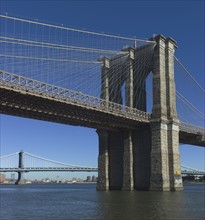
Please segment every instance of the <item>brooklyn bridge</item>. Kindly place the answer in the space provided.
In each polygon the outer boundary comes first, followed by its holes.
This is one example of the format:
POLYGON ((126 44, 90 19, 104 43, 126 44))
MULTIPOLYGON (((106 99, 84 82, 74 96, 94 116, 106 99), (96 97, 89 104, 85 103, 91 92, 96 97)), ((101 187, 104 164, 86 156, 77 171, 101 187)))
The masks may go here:
POLYGON ((64 26, 60 26, 29 20, 0 15, 1 22, 0 45, 0 113, 5 114, 77 126, 82 126, 96 129, 99 139, 98 174, 97 190, 142 190, 175 191, 183 189, 179 148, 179 144, 190 144, 205 147, 204 110, 200 110, 200 105, 203 101, 205 91, 176 56, 174 55, 177 44, 174 39, 161 35, 153 36, 146 40, 118 36, 75 29, 64 26), (197 99, 191 98, 194 93, 198 94, 197 99), (191 84, 195 90, 189 89, 191 84))

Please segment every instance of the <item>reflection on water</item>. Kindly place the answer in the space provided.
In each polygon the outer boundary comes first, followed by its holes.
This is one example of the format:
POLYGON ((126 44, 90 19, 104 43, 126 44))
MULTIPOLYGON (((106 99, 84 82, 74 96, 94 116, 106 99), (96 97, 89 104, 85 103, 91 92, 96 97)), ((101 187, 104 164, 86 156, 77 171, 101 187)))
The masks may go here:
POLYGON ((204 205, 205 201, 204 195, 205 191, 205 184, 191 184, 185 185, 183 192, 145 192, 141 191, 127 192, 116 191, 104 192, 99 192, 95 190, 95 185, 82 184, 66 185, 60 184, 58 185, 26 185, 22 186, 8 185, 0 185, 0 219, 11 220, 15 219, 24 220, 30 220, 34 219, 43 220, 51 219, 60 220, 86 219, 90 220, 95 219, 109 220, 150 219, 162 220, 183 219, 191 219, 195 220, 200 219, 205 219, 204 205))

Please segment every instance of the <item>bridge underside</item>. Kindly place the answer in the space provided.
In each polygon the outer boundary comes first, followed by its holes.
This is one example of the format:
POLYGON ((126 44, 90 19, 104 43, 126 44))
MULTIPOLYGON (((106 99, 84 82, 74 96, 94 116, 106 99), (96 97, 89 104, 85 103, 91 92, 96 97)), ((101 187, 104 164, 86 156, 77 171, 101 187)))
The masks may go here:
POLYGON ((198 134, 193 132, 189 132, 181 130, 179 133, 179 143, 184 144, 194 145, 198 146, 205 147, 205 134, 198 133, 198 134))

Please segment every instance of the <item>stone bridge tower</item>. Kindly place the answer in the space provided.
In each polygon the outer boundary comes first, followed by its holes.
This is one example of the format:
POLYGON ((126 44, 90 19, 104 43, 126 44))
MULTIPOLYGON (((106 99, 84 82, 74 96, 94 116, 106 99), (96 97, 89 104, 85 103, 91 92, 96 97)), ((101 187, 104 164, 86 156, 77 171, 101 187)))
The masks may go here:
POLYGON ((146 92, 145 87, 147 75, 151 72, 153 73, 153 107, 152 114, 149 125, 136 125, 136 129, 122 129, 118 131, 98 130, 99 142, 98 173, 98 181, 97 190, 156 190, 160 191, 179 190, 183 189, 180 171, 179 138, 179 129, 176 108, 176 96, 174 76, 174 53, 176 46, 176 42, 172 39, 159 35, 151 39, 155 41, 156 45, 150 44, 137 48, 128 48, 128 57, 125 58, 120 56, 110 59, 103 57, 101 91, 101 98, 122 104, 122 100, 121 93, 122 83, 125 83, 125 90, 126 106, 133 107, 146 112, 146 92), (145 52, 147 53, 146 59, 150 59, 150 65, 142 67, 146 62, 140 63, 138 58, 145 52), (123 72, 124 68, 117 68, 118 72, 113 71, 117 64, 120 67, 127 64, 126 72, 123 72), (120 82, 112 83, 111 80, 117 78, 122 77, 120 82))

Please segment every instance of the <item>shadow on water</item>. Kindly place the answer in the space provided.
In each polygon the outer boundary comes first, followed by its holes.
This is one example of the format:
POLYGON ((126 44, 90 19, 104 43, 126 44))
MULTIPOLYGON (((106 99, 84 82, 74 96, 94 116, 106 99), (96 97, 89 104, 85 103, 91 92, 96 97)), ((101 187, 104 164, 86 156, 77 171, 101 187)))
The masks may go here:
POLYGON ((100 215, 102 220, 103 219, 157 219, 167 220, 169 219, 205 219, 205 215, 204 208, 205 201, 204 197, 205 193, 205 185, 200 185, 190 184, 185 186, 185 190, 182 192, 145 192, 141 191, 129 192, 117 192, 117 191, 105 193, 99 193, 99 198, 101 209, 100 215))

